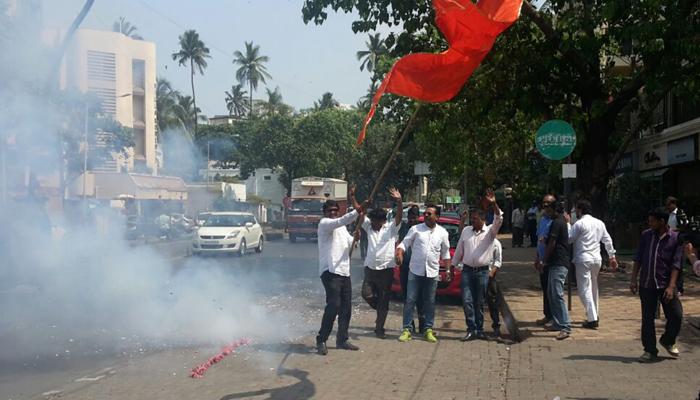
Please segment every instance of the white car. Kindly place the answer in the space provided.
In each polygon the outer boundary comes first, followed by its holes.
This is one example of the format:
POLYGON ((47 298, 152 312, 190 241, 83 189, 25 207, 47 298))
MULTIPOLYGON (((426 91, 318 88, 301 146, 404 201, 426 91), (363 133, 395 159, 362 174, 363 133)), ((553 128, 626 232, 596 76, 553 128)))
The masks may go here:
POLYGON ((213 212, 208 215, 202 226, 197 229, 193 236, 192 250, 194 255, 207 254, 236 254, 243 256, 248 249, 254 248, 257 253, 262 252, 264 239, 262 228, 253 214, 241 212, 213 212))

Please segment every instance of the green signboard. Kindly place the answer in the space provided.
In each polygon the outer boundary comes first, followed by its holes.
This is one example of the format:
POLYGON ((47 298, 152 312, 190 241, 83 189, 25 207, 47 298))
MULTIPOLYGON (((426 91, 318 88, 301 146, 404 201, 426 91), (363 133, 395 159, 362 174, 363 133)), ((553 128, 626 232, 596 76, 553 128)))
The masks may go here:
POLYGON ((536 145, 539 152, 546 158, 552 160, 562 160, 571 154, 576 145, 576 134, 571 125, 564 121, 560 120, 550 120, 545 123, 538 129, 536 137, 536 145))
POLYGON ((445 201, 448 204, 460 204, 461 202, 461 196, 446 196, 445 201))

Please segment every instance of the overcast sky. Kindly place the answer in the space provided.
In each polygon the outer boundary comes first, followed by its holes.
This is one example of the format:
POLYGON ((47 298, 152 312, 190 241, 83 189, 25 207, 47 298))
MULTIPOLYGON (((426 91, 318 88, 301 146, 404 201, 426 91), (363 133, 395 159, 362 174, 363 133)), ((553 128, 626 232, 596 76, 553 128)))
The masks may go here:
MULTIPOLYGON (((122 16, 138 27, 138 32, 146 40, 157 43, 158 76, 167 78, 178 89, 185 93, 190 93, 188 70, 172 60, 171 54, 178 49, 178 36, 187 29, 195 29, 210 50, 212 56, 204 76, 196 75, 197 104, 206 115, 227 114, 223 93, 236 83, 232 54, 236 50, 244 50, 244 41, 251 41, 260 46, 262 54, 271 57, 267 67, 273 78, 267 84, 272 90, 278 85, 285 102, 298 109, 309 107, 328 90, 342 103, 353 104, 366 93, 371 76, 365 71, 361 73, 355 52, 366 48, 367 34, 355 35, 351 29, 352 15, 330 13, 329 19, 321 26, 303 24, 301 10, 303 0, 203 0, 195 1, 151 0, 97 0, 82 27, 111 30, 113 22, 122 16)), ((67 27, 81 8, 84 0, 43 0, 44 23, 49 27, 67 27)), ((266 98, 264 88, 259 88, 253 97, 266 98)))

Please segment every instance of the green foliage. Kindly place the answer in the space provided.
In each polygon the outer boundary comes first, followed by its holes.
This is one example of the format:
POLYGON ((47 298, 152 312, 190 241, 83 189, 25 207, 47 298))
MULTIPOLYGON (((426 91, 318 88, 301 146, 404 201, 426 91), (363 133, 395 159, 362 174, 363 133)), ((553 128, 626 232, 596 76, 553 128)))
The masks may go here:
POLYGON ((617 224, 635 223, 645 221, 648 211, 660 205, 658 202, 661 197, 661 183, 657 180, 642 179, 638 173, 630 172, 616 178, 611 181, 609 193, 609 201, 610 216, 613 222, 617 224))
POLYGON ((333 94, 330 92, 325 92, 322 96, 318 101, 314 102, 314 110, 318 111, 320 110, 331 109, 339 107, 338 101, 333 98, 333 94))
POLYGON ((259 83, 266 83, 266 79, 270 79, 271 75, 267 71, 265 64, 269 61, 269 57, 260 54, 260 47, 250 42, 245 42, 245 53, 235 50, 233 63, 240 66, 236 72, 236 77, 241 85, 249 84, 250 108, 250 116, 253 112, 253 98, 252 100, 253 91, 257 89, 259 83))
POLYGON ((218 167, 232 168, 238 166, 241 157, 238 148, 241 129, 246 123, 241 122, 231 125, 201 125, 193 142, 197 148, 201 160, 207 160, 207 156, 210 160, 216 161, 218 167))

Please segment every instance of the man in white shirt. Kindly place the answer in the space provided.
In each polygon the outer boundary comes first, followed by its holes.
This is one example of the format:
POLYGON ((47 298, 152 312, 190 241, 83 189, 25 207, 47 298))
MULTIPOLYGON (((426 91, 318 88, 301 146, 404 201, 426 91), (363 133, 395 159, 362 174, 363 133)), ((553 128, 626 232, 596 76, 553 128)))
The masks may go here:
POLYGON ((486 293, 486 301, 492 321, 493 335, 493 339, 498 339, 500 336, 500 325, 498 297, 498 285, 496 281, 496 276, 502 265, 502 244, 498 239, 494 239, 493 246, 493 256, 490 264, 489 265, 489 274, 488 285, 486 293))
POLYGON ((484 198, 490 205, 494 213, 494 224, 485 226, 486 218, 484 210, 478 208, 471 213, 471 225, 463 229, 452 260, 453 265, 462 264, 462 299, 467 328, 467 333, 461 340, 466 341, 477 339, 486 339, 483 330, 484 317, 483 313, 484 297, 488 285, 489 273, 489 266, 493 257, 493 243, 503 222, 503 214, 498 206, 493 190, 488 190, 484 198))
POLYGON ((320 221, 318 227, 319 268, 320 276, 326 292, 326 305, 322 320, 321 328, 316 339, 318 354, 327 355, 326 342, 333 328, 336 316, 338 317, 338 329, 336 339, 337 348, 349 350, 359 350, 359 348, 348 341, 348 331, 351 314, 351 301, 352 293, 350 275, 350 262, 349 251, 354 238, 349 233, 346 226, 352 223, 363 209, 362 206, 338 218, 339 208, 337 201, 327 200, 323 206, 324 217, 320 221))
POLYGON ((511 215, 512 233, 512 244, 514 248, 523 246, 523 236, 525 224, 525 213, 521 205, 516 205, 513 210, 511 215))
POLYGON ((374 208, 368 214, 369 218, 365 217, 362 227, 366 234, 368 242, 367 252, 364 262, 364 278, 362 288, 362 297, 377 313, 375 324, 375 335, 381 339, 386 338, 384 327, 388 312, 391 293, 391 286, 393 279, 394 256, 397 238, 402 222, 403 205, 400 192, 393 187, 389 192, 396 205, 397 211, 392 222, 387 222, 387 212, 381 208, 374 208))
POLYGON ((579 200, 576 207, 579 218, 573 225, 569 225, 569 243, 573 244, 573 262, 575 269, 578 293, 587 315, 587 320, 582 327, 589 329, 597 329, 599 325, 598 303, 598 276, 602 263, 600 244, 602 241, 609 256, 610 265, 613 270, 617 269, 616 251, 613 246, 612 240, 603 222, 591 215, 592 207, 590 202, 586 200, 579 200))
POLYGON ((406 249, 411 248, 412 252, 409 268, 409 273, 407 287, 407 296, 404 304, 403 321, 403 330, 398 341, 405 342, 411 340, 411 328, 413 320, 413 311, 417 301, 422 301, 425 321, 424 339, 432 344, 438 341, 433 332, 435 305, 435 298, 439 276, 440 260, 450 260, 449 245, 449 236, 447 231, 437 223, 440 213, 439 209, 435 205, 427 204, 424 214, 424 223, 412 227, 396 250, 396 263, 401 265, 406 249))

